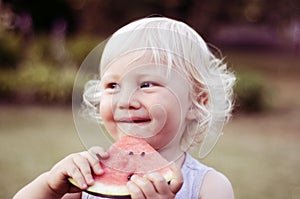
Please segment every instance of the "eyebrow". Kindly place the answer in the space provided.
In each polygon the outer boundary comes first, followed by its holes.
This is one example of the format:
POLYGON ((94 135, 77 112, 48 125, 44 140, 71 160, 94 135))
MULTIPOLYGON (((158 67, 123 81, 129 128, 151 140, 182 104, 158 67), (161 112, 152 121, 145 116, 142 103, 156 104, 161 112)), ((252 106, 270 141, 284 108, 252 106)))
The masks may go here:
POLYGON ((104 80, 107 79, 115 79, 113 80, 118 79, 119 79, 119 75, 111 73, 107 73, 109 74, 106 74, 101 77, 101 82, 104 78, 104 80))

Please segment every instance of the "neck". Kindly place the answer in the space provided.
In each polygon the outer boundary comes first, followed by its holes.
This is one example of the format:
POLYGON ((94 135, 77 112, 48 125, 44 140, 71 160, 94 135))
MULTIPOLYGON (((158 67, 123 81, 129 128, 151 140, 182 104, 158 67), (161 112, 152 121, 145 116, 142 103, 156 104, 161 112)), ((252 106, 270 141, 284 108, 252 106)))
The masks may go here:
POLYGON ((175 162, 176 165, 181 168, 182 165, 185 159, 185 152, 181 150, 180 145, 178 148, 178 146, 176 147, 167 147, 159 150, 158 152, 165 158, 170 162, 175 162))

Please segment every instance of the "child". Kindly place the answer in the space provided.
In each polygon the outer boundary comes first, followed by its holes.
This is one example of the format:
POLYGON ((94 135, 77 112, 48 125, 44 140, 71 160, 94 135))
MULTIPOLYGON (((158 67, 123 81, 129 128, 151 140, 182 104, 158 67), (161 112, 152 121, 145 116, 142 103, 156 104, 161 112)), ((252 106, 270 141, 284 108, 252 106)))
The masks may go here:
MULTIPOLYGON (((84 102, 91 115, 97 116, 114 139, 117 140, 126 134, 143 138, 164 157, 168 160, 174 162, 173 168, 174 178, 169 185, 160 174, 155 172, 142 176, 133 175, 127 185, 133 199, 147 198, 210 199, 215 198, 230 199, 234 198, 231 185, 227 178, 219 172, 202 164, 188 154, 187 149, 200 150, 199 156, 206 155, 215 143, 223 125, 229 118, 232 107, 232 88, 235 78, 226 68, 225 64, 211 53, 202 38, 191 28, 182 22, 162 17, 155 17, 143 19, 130 23, 119 30, 108 40, 101 58, 100 69, 101 80, 91 83, 84 93, 84 102)), ((87 187, 93 185, 94 181, 91 172, 99 175, 103 173, 98 159, 93 158, 93 154, 106 159, 109 155, 102 147, 93 147, 87 152, 72 154, 60 161, 49 171, 40 176, 16 194, 14 198, 99 198, 83 192, 87 187), (67 181, 70 176, 79 184, 80 189, 73 186, 67 181)))

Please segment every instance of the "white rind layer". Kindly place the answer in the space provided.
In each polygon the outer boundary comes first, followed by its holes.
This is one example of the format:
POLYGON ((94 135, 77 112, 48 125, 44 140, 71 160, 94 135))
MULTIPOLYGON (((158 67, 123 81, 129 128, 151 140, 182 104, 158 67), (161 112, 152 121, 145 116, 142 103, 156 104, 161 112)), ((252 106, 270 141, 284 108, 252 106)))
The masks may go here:
MULTIPOLYGON (((105 196, 125 196, 130 195, 130 194, 127 188, 126 183, 123 185, 109 185, 106 183, 101 182, 97 181, 95 184, 87 188, 86 192, 87 191, 91 193, 99 194, 105 196)), ((163 175, 167 182, 171 181, 173 178, 173 174, 171 170, 169 168, 163 175)), ((78 187, 78 184, 71 178, 69 178, 69 181, 74 185, 78 187)))

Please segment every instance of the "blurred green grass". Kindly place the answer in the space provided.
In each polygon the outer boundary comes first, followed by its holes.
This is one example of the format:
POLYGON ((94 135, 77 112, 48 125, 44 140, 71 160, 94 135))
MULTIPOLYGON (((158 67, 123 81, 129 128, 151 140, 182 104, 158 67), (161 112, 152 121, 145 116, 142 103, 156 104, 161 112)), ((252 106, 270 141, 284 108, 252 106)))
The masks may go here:
POLYGON ((73 122, 71 113, 69 109, 63 107, 57 108, 45 108, 30 106, 23 107, 1 106, 0 117, 1 135, 0 147, 1 183, 2 190, 0 193, 0 198, 11 198, 14 193, 20 188, 42 172, 51 168, 53 164, 68 154, 72 152, 83 150, 83 148, 77 136, 73 122))
POLYGON ((220 141, 212 153, 203 162, 213 166, 226 174, 231 181, 235 190, 236 198, 241 198, 245 199, 256 198, 260 199, 267 198, 279 199, 290 198, 300 198, 300 192, 295 191, 300 188, 300 179, 298 173, 300 162, 299 152, 300 150, 300 138, 297 129, 299 130, 299 124, 296 129, 289 130, 287 127, 289 125, 288 120, 289 116, 281 120, 278 115, 271 115, 275 113, 263 115, 250 115, 239 116, 233 120, 225 129, 225 134, 220 141))
MULTIPOLYGON (((300 126, 294 122, 295 127, 289 129, 290 114, 281 114, 281 118, 271 113, 269 114, 237 115, 225 129, 225 133, 214 150, 208 157, 201 161, 225 173, 231 181, 235 190, 236 198, 250 199, 254 198, 261 199, 269 198, 278 199, 288 198, 295 199, 300 197, 300 180, 298 172, 300 163, 299 153, 300 149, 298 131, 300 126)), ((48 170, 58 161, 67 155, 74 152, 84 150, 75 129, 70 108, 62 106, 53 107, 0 105, 0 123, 1 129, 0 133, 1 137, 0 142, 0 164, 1 178, 0 185, 2 189, 0 193, 0 198, 11 198, 15 192, 42 172, 48 170)))

